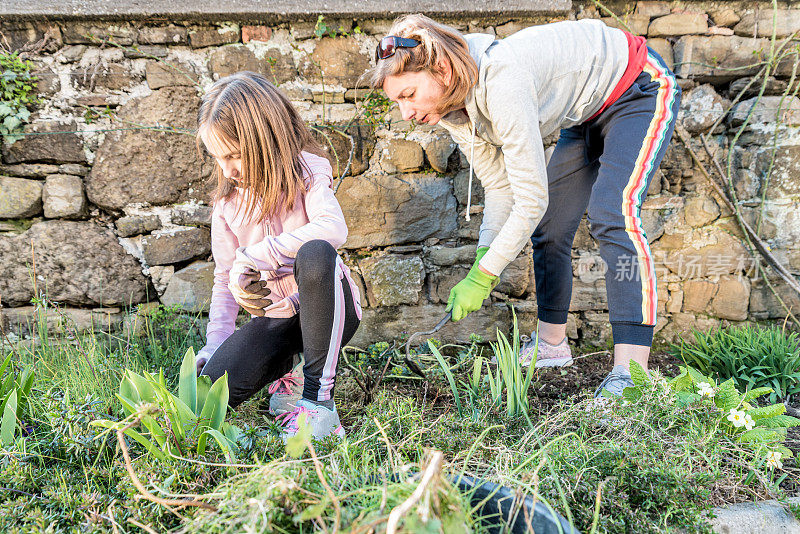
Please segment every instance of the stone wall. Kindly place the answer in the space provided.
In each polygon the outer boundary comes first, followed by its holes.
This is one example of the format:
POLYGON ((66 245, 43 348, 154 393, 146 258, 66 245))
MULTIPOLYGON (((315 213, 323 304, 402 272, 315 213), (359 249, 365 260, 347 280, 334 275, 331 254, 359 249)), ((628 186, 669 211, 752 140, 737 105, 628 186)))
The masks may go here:
MULTIPOLYGON (((441 317, 450 287, 467 272, 474 256, 483 200, 479 187, 469 223, 464 218, 467 176, 465 160, 443 128, 409 124, 377 97, 368 99, 360 75, 369 68, 376 40, 386 32, 392 20, 360 19, 355 15, 343 18, 277 20, 268 24, 252 20, 133 19, 119 20, 4 18, 0 23, 2 43, 34 62, 42 100, 20 140, 3 143, 0 166, 0 291, 3 324, 17 331, 31 312, 31 299, 37 291, 62 304, 79 326, 120 323, 128 306, 157 301, 207 312, 213 273, 209 233, 211 160, 198 153, 192 134, 200 93, 219 77, 245 69, 264 73, 288 95, 325 144, 336 171, 349 170, 337 183, 337 194, 351 231, 342 252, 364 291, 365 316, 355 344, 431 327, 441 317)), ((795 274, 800 273, 800 99, 789 93, 796 54, 779 63, 765 85, 757 80, 728 114, 724 111, 760 68, 752 65, 768 53, 773 26, 770 4, 727 2, 645 2, 609 3, 619 20, 589 4, 563 2, 544 16, 463 14, 443 19, 464 31, 494 33, 501 38, 532 24, 566 19, 601 18, 610 25, 626 24, 672 65, 685 92, 679 122, 692 135, 715 126, 711 149, 724 165, 733 140, 763 85, 765 89, 732 153, 733 184, 744 217, 758 228, 776 256, 795 274)), ((658 336, 668 341, 689 330, 754 319, 781 319, 785 310, 756 273, 733 214, 717 199, 686 149, 676 138, 671 145, 644 202, 642 216, 658 270, 658 336)), ((574 288, 568 332, 571 338, 602 345, 610 339, 603 264, 585 219, 576 236, 573 254, 574 288)), ((528 249, 502 274, 502 281, 482 310, 442 332, 445 339, 466 339, 472 331, 492 338, 495 327, 508 327, 512 303, 525 330, 534 327, 536 312, 532 263, 528 249)), ((782 8, 777 18, 778 41, 800 30, 800 9, 782 8)), ((780 296, 797 312, 800 299, 777 280, 772 280, 780 296)), ((698 140, 694 146, 707 168, 713 166, 698 140)))

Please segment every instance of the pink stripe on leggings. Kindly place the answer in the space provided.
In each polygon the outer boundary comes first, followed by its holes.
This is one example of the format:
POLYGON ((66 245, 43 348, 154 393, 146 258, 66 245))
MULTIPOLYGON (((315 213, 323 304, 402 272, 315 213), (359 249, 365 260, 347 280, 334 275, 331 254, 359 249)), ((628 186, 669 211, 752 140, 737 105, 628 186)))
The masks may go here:
POLYGON ((329 400, 334 384, 339 352, 341 347, 345 317, 345 305, 344 292, 342 286, 342 279, 344 274, 337 260, 335 271, 334 298, 335 302, 333 323, 329 346, 322 375, 320 379, 320 386, 317 400, 322 401, 329 400))

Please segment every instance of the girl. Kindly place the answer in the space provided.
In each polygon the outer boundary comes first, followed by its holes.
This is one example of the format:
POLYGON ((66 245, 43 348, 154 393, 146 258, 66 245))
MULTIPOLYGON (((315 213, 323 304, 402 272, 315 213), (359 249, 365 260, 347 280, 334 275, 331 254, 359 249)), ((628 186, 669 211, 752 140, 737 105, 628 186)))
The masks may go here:
POLYGON ((347 229, 342 212, 332 190, 332 169, 292 104, 263 76, 250 72, 240 72, 215 82, 203 97, 199 108, 197 144, 203 143, 215 160, 217 185, 212 216, 212 251, 216 265, 207 332, 207 345, 198 352, 197 371, 215 380, 227 372, 231 407, 235 407, 272 381, 270 409, 284 425, 284 439, 297 431, 297 417, 303 412, 315 438, 344 434, 333 399, 339 348, 353 336, 361 319, 359 292, 335 249, 346 241, 347 229), (240 306, 254 317, 235 332, 235 320, 240 306), (292 360, 302 350, 305 356, 302 372, 291 373, 292 360))
POLYGON ((561 366, 573 363, 565 333, 572 288, 571 247, 579 223, 587 207, 590 227, 608 269, 605 276, 614 347, 614 368, 597 390, 619 395, 630 384, 629 362, 633 359, 646 368, 656 319, 656 280, 652 256, 639 216, 641 203, 672 135, 681 93, 674 75, 641 38, 606 26, 599 20, 568 21, 527 28, 500 41, 487 34, 464 34, 419 14, 400 18, 378 45, 371 83, 399 105, 404 119, 444 126, 470 160, 470 194, 473 168, 485 189, 485 203, 476 260, 468 275, 451 290, 448 307, 456 321, 478 308, 497 282, 498 276, 532 239, 539 325, 521 354, 522 362, 528 365, 538 341, 537 366, 561 366), (551 160, 546 164, 542 138, 558 130, 562 131, 551 160))

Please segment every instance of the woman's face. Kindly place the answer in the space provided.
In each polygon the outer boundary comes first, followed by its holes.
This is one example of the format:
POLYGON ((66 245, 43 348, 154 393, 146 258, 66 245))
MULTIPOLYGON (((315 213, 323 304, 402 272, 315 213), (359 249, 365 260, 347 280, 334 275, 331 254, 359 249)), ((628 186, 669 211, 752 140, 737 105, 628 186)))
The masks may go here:
POLYGON ((415 120, 419 123, 434 125, 438 123, 442 116, 451 110, 442 111, 440 107, 446 87, 450 80, 450 69, 445 69, 441 81, 432 75, 429 71, 407 72, 389 76, 384 80, 383 89, 389 99, 397 103, 402 115, 403 120, 415 120))
POLYGON ((238 146, 226 142, 215 133, 206 128, 200 131, 201 138, 207 150, 222 170, 225 177, 238 182, 241 177, 241 169, 242 161, 238 146))

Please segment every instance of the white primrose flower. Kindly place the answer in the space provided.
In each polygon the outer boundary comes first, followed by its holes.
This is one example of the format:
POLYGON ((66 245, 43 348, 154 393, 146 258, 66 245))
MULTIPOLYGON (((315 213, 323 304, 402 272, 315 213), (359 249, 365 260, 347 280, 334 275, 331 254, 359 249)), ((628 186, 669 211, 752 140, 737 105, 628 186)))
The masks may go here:
POLYGON ((780 470, 783 466, 781 461, 782 453, 778 451, 772 451, 767 454, 766 466, 771 469, 779 468, 780 470))
POLYGON ((727 418, 734 426, 736 428, 744 427, 746 423, 745 419, 746 415, 744 411, 742 411, 732 408, 727 418))
POLYGON ((748 430, 748 431, 753 429, 755 425, 754 421, 750 415, 749 414, 745 414, 744 422, 746 430, 748 430))
POLYGON ((715 394, 714 388, 710 383, 706 382, 701 382, 697 384, 698 392, 701 396, 710 398, 714 398, 715 394))

